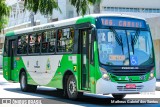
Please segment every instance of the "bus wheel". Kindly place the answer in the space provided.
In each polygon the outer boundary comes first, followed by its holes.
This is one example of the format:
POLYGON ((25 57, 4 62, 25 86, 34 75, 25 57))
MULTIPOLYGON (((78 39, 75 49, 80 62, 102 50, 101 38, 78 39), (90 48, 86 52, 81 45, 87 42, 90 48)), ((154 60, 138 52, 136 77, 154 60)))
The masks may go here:
POLYGON ((27 82, 27 77, 25 72, 22 72, 20 78, 20 86, 22 91, 25 92, 29 91, 34 92, 36 91, 37 87, 38 86, 32 85, 28 85, 27 82))
POLYGON ((122 99, 127 95, 125 94, 112 94, 112 96, 116 99, 122 99))
POLYGON ((20 86, 22 91, 24 92, 28 91, 27 79, 26 74, 25 72, 22 72, 20 76, 20 86))
POLYGON ((72 75, 70 75, 67 82, 67 93, 69 98, 72 99, 76 99, 78 95, 76 82, 75 77, 72 75))

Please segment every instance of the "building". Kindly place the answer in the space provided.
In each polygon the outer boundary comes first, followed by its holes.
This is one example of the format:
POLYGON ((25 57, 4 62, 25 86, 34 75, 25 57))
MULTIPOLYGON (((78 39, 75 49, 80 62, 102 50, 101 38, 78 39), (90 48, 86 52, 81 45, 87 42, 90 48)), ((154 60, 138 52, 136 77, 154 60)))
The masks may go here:
MULTIPOLYGON (((157 79, 160 79, 160 33, 160 4, 160 0, 102 0, 101 4, 100 5, 100 12, 103 13, 116 13, 132 15, 145 18, 148 22, 150 25, 151 29, 152 37, 154 41, 154 45, 156 58, 156 63, 157 79)), ((39 13, 38 12, 35 16, 33 13, 26 10, 24 10, 23 3, 24 5, 24 0, 12 0, 12 3, 10 0, 6 0, 8 5, 9 5, 12 7, 12 11, 10 16, 8 25, 4 30, 3 29, 4 33, 11 30, 14 30, 27 27, 32 26, 31 20, 33 17, 34 15, 34 21, 36 25, 42 24, 65 19, 71 18, 77 16, 76 11, 74 7, 70 5, 69 0, 57 0, 59 6, 62 12, 62 14, 54 9, 52 16, 44 16, 39 13)), ((3 34, 1 34, 0 43, 0 48, 2 47, 3 43, 3 34)), ((88 13, 93 13, 93 8, 91 5, 88 13)))

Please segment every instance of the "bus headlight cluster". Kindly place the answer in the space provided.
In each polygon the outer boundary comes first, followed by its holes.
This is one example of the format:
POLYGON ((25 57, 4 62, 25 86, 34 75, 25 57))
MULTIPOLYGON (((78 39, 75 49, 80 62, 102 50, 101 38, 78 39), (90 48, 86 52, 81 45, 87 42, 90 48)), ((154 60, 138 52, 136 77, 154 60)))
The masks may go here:
POLYGON ((102 74, 102 79, 103 79, 107 81, 111 80, 110 79, 110 78, 106 70, 105 69, 100 67, 100 70, 102 74))
POLYGON ((154 77, 154 68, 153 68, 150 73, 149 80, 153 79, 154 77))

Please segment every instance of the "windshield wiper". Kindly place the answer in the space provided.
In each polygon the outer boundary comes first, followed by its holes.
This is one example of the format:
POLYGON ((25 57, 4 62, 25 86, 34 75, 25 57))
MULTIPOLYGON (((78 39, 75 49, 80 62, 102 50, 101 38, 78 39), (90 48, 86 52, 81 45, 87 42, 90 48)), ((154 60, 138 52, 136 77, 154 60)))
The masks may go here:
POLYGON ((131 37, 131 44, 133 53, 134 55, 134 46, 137 42, 139 35, 139 29, 137 29, 133 39, 132 34, 131 37))
POLYGON ((122 38, 120 34, 120 38, 118 35, 116 31, 114 30, 116 29, 110 28, 115 35, 115 38, 118 43, 122 48, 122 51, 124 55, 123 43, 122 42, 122 38))

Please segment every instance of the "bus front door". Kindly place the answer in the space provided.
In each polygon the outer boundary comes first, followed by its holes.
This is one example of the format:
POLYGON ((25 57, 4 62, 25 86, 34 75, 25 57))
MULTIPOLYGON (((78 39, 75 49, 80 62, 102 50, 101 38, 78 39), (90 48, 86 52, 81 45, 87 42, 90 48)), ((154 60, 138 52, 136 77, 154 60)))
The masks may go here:
POLYGON ((81 46, 80 44, 81 48, 81 82, 82 80, 81 84, 82 90, 90 90, 89 75, 90 74, 89 71, 89 35, 88 37, 89 33, 89 30, 85 29, 86 30, 81 30, 80 35, 81 33, 80 39, 81 37, 81 44, 80 42, 81 46))
POLYGON ((9 40, 9 49, 10 63, 10 68, 11 66, 10 71, 10 78, 11 80, 15 80, 15 76, 14 67, 15 62, 14 64, 15 49, 16 40, 15 39, 13 40, 9 40))

